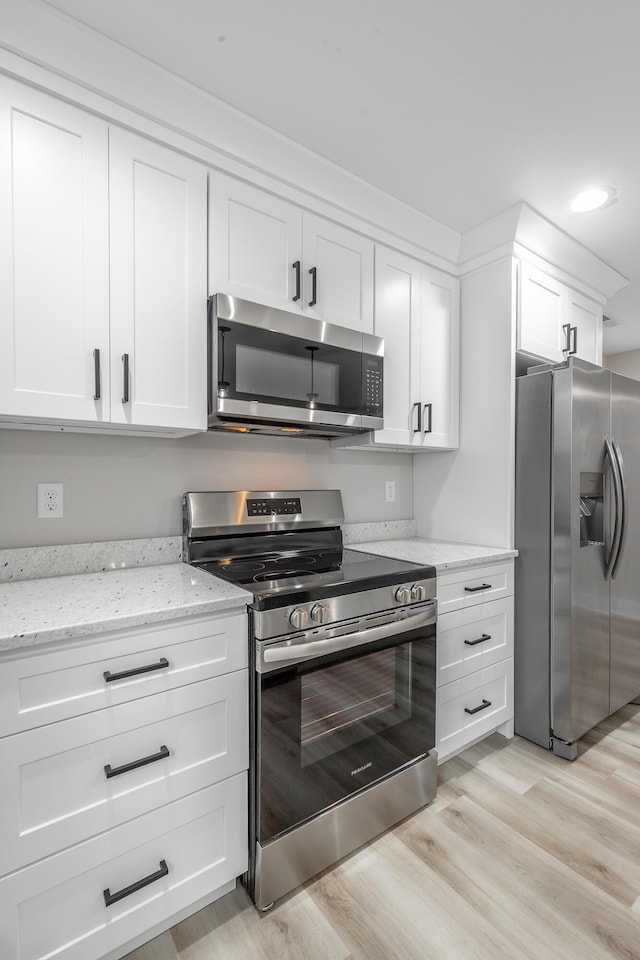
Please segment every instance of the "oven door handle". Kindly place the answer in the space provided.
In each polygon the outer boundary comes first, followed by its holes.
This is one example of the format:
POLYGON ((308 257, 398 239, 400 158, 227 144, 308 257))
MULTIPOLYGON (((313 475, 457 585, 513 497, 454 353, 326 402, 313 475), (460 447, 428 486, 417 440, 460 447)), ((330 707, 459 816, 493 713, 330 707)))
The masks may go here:
POLYGON ((431 604, 430 608, 396 622, 374 627, 355 633, 297 644, 285 643, 277 643, 266 647, 261 654, 264 663, 275 663, 293 661, 301 662, 334 652, 346 650, 378 640, 404 633, 436 621, 435 604, 431 604))

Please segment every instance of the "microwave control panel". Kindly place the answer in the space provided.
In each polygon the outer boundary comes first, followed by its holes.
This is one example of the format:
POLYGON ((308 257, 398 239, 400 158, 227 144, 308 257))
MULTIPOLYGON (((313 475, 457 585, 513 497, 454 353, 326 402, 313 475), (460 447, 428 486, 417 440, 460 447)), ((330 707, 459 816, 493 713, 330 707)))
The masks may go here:
POLYGON ((382 406, 383 396, 383 376, 381 364, 378 358, 364 357, 363 381, 363 399, 365 408, 378 408, 382 406))
POLYGON ((247 499, 246 503, 248 516, 251 517, 294 515, 301 513, 301 503, 300 498, 291 498, 287 499, 279 498, 269 498, 265 499, 247 499))

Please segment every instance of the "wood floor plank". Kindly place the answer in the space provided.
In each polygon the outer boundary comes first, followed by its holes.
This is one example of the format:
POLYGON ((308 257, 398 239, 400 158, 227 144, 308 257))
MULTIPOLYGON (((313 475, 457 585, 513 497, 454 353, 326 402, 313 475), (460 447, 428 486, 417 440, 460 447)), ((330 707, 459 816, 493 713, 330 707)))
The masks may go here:
POLYGON ((616 852, 601 831, 591 825, 595 819, 583 801, 579 811, 575 800, 571 815, 551 802, 552 792, 538 791, 534 785, 525 795, 510 793, 479 770, 471 777, 459 782, 468 797, 502 822, 609 895, 630 908, 640 893, 640 861, 630 863, 626 853, 616 852))
POLYGON ((306 887, 349 948, 354 960, 492 960, 510 953, 510 943, 482 916, 474 912, 456 892, 446 887, 431 869, 391 832, 306 887))
POLYGON ((573 956, 598 956, 628 960, 640 960, 640 933, 637 922, 628 910, 539 847, 477 805, 467 796, 444 810, 440 816, 450 827, 463 835, 469 843, 483 850, 487 861, 493 857, 500 867, 501 879, 495 879, 514 887, 514 900, 521 910, 531 899, 539 899, 552 907, 556 916, 573 929, 566 947, 573 941, 573 956))
POLYGON ((230 957, 244 957, 259 960, 326 960, 329 956, 339 960, 348 960, 349 951, 304 889, 300 888, 292 895, 280 903, 277 910, 264 914, 257 913, 244 889, 239 888, 172 929, 172 935, 181 960, 226 960, 230 957))

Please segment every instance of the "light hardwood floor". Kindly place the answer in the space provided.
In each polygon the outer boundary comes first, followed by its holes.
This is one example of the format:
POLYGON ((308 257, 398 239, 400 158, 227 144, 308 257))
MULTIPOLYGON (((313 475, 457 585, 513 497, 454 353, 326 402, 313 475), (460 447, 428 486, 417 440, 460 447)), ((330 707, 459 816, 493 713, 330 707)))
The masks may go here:
POLYGON ((640 706, 629 705, 594 729, 581 741, 578 759, 571 764, 521 739, 505 740, 497 734, 440 766, 438 796, 432 804, 282 900, 270 913, 260 916, 240 888, 129 955, 126 960, 465 960, 580 958, 584 960, 640 960, 640 706))

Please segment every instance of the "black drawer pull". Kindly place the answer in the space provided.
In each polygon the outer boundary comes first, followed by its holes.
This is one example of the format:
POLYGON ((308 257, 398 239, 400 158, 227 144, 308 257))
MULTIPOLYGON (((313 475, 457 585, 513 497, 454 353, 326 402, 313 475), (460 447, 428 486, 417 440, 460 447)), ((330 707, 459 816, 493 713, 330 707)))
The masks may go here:
POLYGON ((309 306, 315 306, 317 303, 317 267, 313 267, 308 271, 312 278, 312 297, 309 302, 309 306))
POLYGON ((476 639, 472 640, 465 640, 464 643, 471 646, 484 642, 491 639, 491 635, 482 634, 482 636, 476 639))
POLYGON ((299 259, 292 264, 292 268, 296 271, 296 292, 292 299, 294 302, 300 300, 301 290, 301 264, 299 259))
POLYGON ((492 705, 490 701, 483 699, 482 703, 476 707, 472 708, 463 708, 467 714, 475 714, 483 710, 492 705))
POLYGON ((118 767, 112 768, 110 764, 104 766, 105 775, 107 779, 126 773, 138 768, 169 757, 170 752, 166 745, 162 745, 158 753, 124 764, 118 767))
POLYGON ((147 665, 116 673, 111 673, 111 671, 105 671, 103 675, 105 682, 111 682, 154 671, 170 667, 167 659, 163 657, 158 663, 147 665))
POLYGON ((169 869, 165 860, 160 860, 160 869, 140 880, 112 894, 108 888, 103 891, 104 900, 107 907, 120 900, 134 893, 148 885, 168 875, 169 869))
POLYGON ((465 592, 472 592, 472 593, 492 588, 492 585, 484 583, 480 585, 475 587, 464 587, 465 592))

